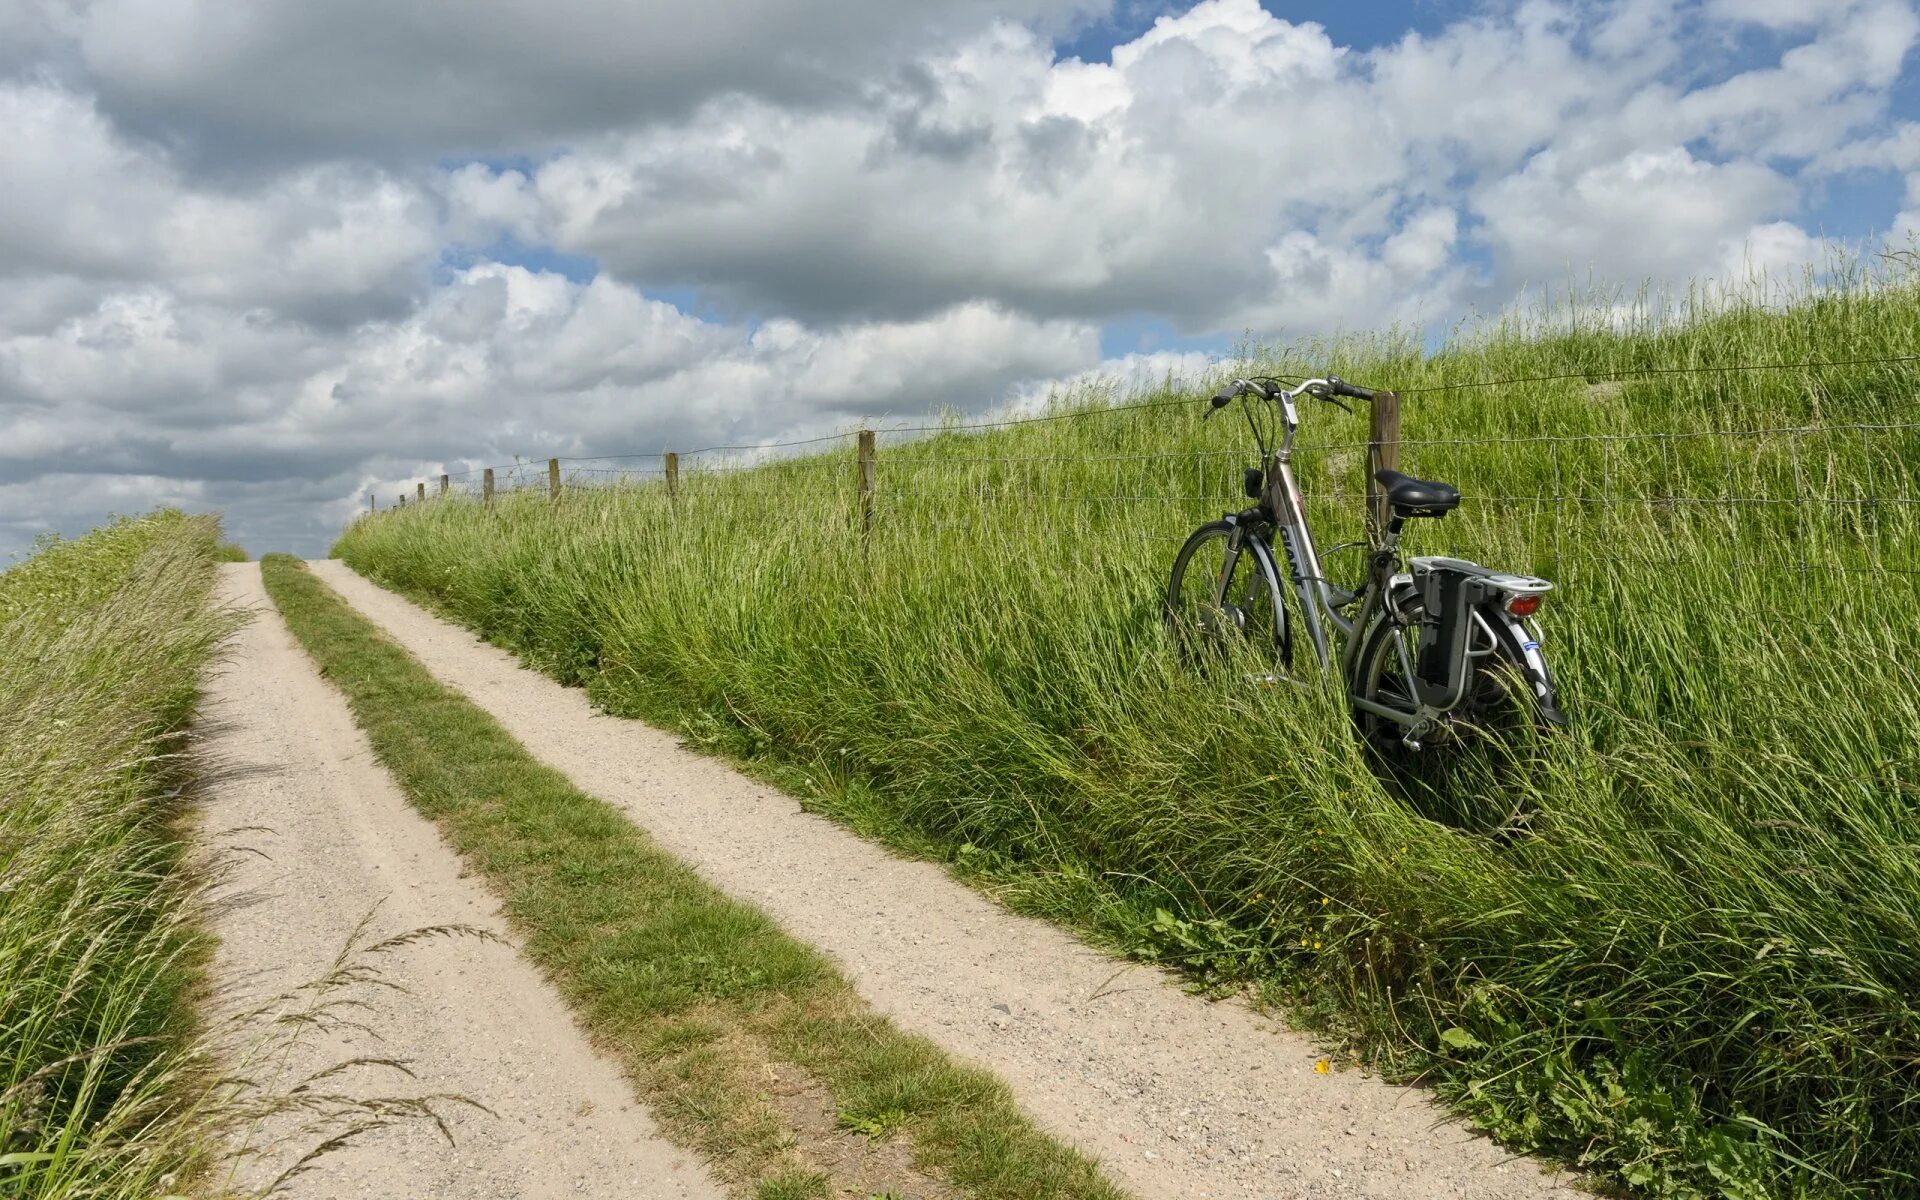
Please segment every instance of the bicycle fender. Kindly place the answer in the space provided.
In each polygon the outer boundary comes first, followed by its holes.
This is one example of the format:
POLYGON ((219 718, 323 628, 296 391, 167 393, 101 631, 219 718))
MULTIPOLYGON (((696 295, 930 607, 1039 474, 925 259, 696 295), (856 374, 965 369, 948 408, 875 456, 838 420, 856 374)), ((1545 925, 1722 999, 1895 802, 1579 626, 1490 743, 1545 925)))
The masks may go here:
POLYGON ((1498 602, 1482 605, 1481 612, 1509 660, 1519 666, 1532 692, 1541 718, 1554 726, 1565 726, 1568 720, 1558 706, 1556 689, 1537 637, 1527 627, 1525 621, 1510 614, 1498 602))

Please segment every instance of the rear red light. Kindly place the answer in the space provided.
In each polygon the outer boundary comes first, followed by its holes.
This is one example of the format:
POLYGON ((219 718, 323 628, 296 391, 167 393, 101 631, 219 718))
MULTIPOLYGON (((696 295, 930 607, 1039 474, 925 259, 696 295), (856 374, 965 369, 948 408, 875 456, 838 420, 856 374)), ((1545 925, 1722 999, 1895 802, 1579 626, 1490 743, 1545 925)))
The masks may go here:
POLYGON ((1512 596, 1505 605, 1507 611, 1515 616, 1524 618, 1530 616, 1537 611, 1540 606, 1542 598, 1539 594, 1512 596))

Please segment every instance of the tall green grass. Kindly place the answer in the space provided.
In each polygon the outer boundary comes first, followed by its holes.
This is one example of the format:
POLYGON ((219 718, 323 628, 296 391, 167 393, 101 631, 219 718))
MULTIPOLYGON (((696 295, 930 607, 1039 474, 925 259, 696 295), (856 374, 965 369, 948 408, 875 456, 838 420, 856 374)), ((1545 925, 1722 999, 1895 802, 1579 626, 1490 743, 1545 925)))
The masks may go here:
POLYGON ((209 604, 218 528, 214 520, 164 512, 116 522, 78 540, 51 543, 0 577, 0 950, 0 1194, 27 1197, 150 1197, 182 1189, 208 1157, 217 1123, 211 1063, 202 1050, 192 1004, 201 939, 193 924, 193 879, 183 867, 181 735, 197 694, 198 676, 233 623, 209 604))
MULTIPOLYGON (((1619 372, 1920 354, 1920 294, 1904 282, 1858 280, 1773 309, 1724 300, 1663 323, 1585 309, 1498 324, 1429 353, 1394 335, 1258 351, 1249 369, 1324 373, 1406 391, 1404 467, 1461 485, 1463 509, 1411 532, 1414 552, 1455 551, 1559 582, 1542 615, 1573 728, 1531 749, 1523 771, 1467 762, 1435 793, 1383 776, 1358 748, 1337 694, 1239 688, 1181 674, 1157 623, 1165 571, 1183 533, 1239 501, 1246 433, 1225 417, 1201 424, 1200 386, 1136 398, 1192 398, 1192 407, 1113 411, 1099 394, 1065 400, 1057 421, 880 443, 875 529, 859 537, 851 449, 744 471, 683 472, 677 498, 653 486, 502 496, 492 511, 458 498, 357 520, 336 549, 355 568, 430 602, 624 714, 647 716, 752 760, 855 826, 989 875, 1012 901, 1220 981, 1254 979, 1395 1073, 1421 1076, 1513 1147, 1554 1152, 1653 1196, 1894 1196, 1920 1187, 1920 599, 1920 370, 1913 364, 1609 378, 1619 372), (1475 380, 1564 374, 1571 380, 1413 394, 1475 380), (1489 821, 1529 813, 1519 836, 1488 837, 1489 821)), ((1323 548, 1360 535, 1364 418, 1313 405, 1300 467, 1323 548)), ((1328 558, 1336 579, 1359 573, 1351 550, 1328 558)))

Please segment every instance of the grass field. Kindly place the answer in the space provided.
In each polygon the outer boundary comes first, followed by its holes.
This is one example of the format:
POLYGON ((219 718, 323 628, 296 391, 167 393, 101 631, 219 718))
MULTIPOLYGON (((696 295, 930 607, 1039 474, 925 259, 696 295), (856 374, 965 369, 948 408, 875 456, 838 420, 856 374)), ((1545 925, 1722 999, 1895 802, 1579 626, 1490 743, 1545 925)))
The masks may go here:
POLYGON ((218 529, 214 520, 164 513, 114 523, 78 540, 50 543, 0 577, 0 906, 0 1194, 24 1197, 150 1198, 185 1186, 213 1144, 220 1115, 192 1004, 202 940, 193 923, 195 881, 183 867, 181 734, 196 697, 199 677, 231 623, 209 605, 218 529))
MULTIPOLYGON (((1649 1196, 1896 1196, 1920 1187, 1920 633, 1920 364, 1610 377, 1640 370, 1893 357, 1920 353, 1920 291, 1889 281, 1850 283, 1780 310, 1723 303, 1657 326, 1600 314, 1498 325, 1429 353, 1392 335, 1257 352, 1256 369, 1322 373, 1405 391, 1405 469, 1458 483, 1469 499, 1456 515, 1412 531, 1413 552, 1454 551, 1558 581, 1542 616, 1572 726, 1519 771, 1464 763, 1441 793, 1418 794, 1381 777, 1356 745, 1337 695, 1231 687, 1181 674, 1158 626, 1158 595, 1177 542, 1195 523, 1235 507, 1247 436, 1229 417, 1200 424, 1200 385, 1130 399, 1193 399, 1192 405, 1112 411, 1097 393, 1067 399, 1061 420, 880 442, 874 531, 858 536, 851 448, 748 470, 683 470, 676 499, 655 485, 501 496, 492 511, 458 497, 357 520, 336 549, 355 568, 426 601, 591 693, 609 711, 650 718, 751 763, 851 825, 978 876, 1017 907, 1062 918, 1127 951, 1184 965, 1210 983, 1252 982, 1398 1076, 1421 1075, 1511 1146, 1563 1155, 1649 1196), (1487 837, 1488 825, 1518 808, 1533 815, 1520 836, 1487 837), (1416 391, 1481 380, 1562 375, 1505 388, 1416 391)), ((1358 536, 1365 419, 1314 405, 1300 466, 1323 547, 1358 536)), ((1350 551, 1327 564, 1337 579, 1358 574, 1350 551)))

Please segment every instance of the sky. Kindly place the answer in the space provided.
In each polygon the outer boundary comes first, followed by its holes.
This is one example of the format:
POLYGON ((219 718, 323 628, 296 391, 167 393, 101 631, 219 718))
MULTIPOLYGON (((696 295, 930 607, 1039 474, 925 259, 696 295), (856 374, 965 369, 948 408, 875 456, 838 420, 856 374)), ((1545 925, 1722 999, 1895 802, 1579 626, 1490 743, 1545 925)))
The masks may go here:
POLYGON ((1913 0, 1202 0, 465 0, 0 0, 0 562, 49 529, 67 534, 159 504, 225 512, 229 534, 251 549, 321 555, 352 513, 446 470, 550 456, 609 455, 799 438, 936 408, 985 413, 1085 379, 1137 380, 1202 370, 1248 335, 1272 341, 1389 325, 1436 331, 1576 279, 1661 284, 1794 275, 1841 247, 1902 246, 1920 221, 1920 93, 1909 65, 1920 24, 1913 0))

